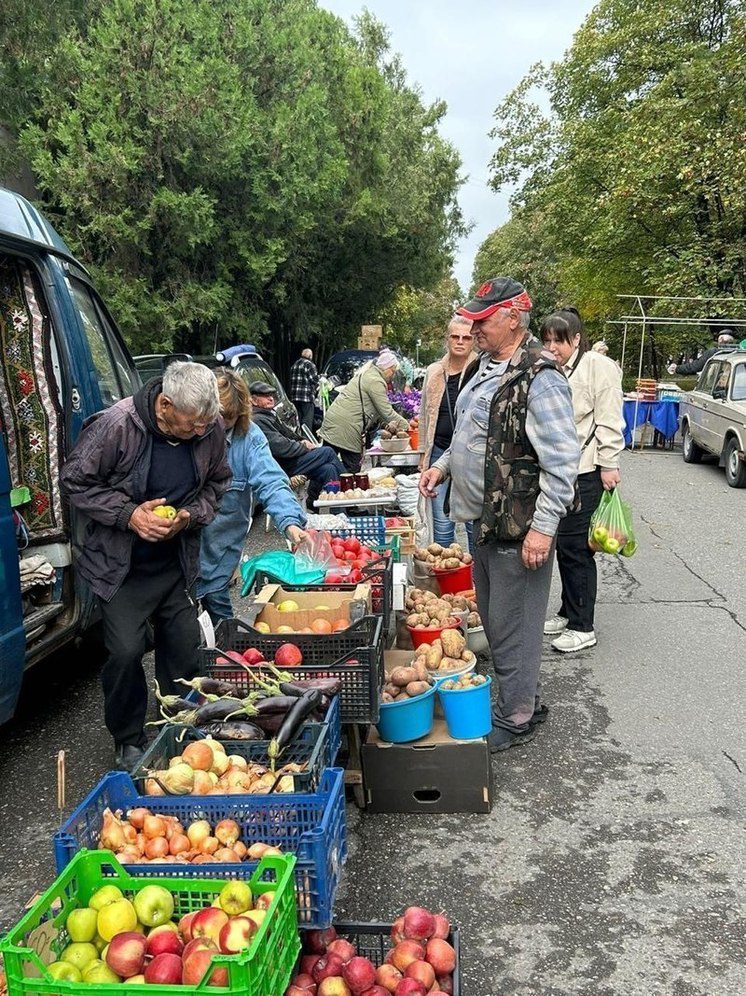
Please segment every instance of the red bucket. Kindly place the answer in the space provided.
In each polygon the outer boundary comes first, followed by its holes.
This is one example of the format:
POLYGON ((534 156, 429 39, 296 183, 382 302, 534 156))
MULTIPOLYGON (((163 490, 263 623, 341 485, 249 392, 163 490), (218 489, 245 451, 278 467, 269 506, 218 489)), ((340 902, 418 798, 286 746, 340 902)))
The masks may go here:
POLYGON ((415 649, 421 645, 426 644, 431 644, 440 637, 444 629, 457 628, 460 624, 459 618, 453 617, 446 626, 439 628, 423 628, 406 626, 409 632, 415 649))
POLYGON ((438 569, 434 569, 434 574, 441 594, 457 594, 467 589, 471 589, 474 587, 473 580, 473 565, 470 563, 458 568, 444 570, 438 569))

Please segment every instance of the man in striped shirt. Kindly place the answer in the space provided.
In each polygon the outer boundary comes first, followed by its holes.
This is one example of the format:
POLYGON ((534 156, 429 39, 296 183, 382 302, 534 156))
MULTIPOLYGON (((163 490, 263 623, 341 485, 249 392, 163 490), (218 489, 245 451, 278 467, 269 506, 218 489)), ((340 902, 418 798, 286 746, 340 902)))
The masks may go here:
POLYGON ((456 312, 473 321, 472 331, 482 355, 465 375, 465 384, 457 401, 457 420, 451 446, 420 479, 420 493, 431 498, 436 487, 450 477, 450 517, 456 522, 472 522, 477 542, 474 565, 477 599, 499 684, 499 696, 493 714, 490 748, 497 752, 533 739, 536 725, 544 720, 549 709, 541 704, 539 678, 544 618, 549 595, 557 527, 573 502, 580 452, 574 421, 570 387, 563 372, 528 330, 531 302, 523 286, 510 278, 494 278, 480 287, 475 298, 456 312))

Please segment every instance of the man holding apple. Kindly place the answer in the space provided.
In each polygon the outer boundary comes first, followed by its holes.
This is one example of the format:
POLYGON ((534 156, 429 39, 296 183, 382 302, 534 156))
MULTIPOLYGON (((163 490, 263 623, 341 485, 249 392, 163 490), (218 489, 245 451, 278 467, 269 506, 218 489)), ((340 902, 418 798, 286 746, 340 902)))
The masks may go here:
POLYGON ((574 422, 570 389, 564 373, 528 329, 532 304, 523 286, 507 276, 485 281, 472 300, 456 311, 473 322, 475 345, 482 353, 465 375, 465 385, 457 400, 457 419, 451 447, 420 477, 420 493, 433 498, 439 485, 450 477, 450 516, 455 522, 472 522, 476 541, 474 567, 477 601, 500 687, 489 740, 492 751, 501 751, 532 740, 536 725, 546 719, 547 707, 541 705, 539 680, 544 620, 549 597, 557 527, 574 500, 580 449, 574 422))

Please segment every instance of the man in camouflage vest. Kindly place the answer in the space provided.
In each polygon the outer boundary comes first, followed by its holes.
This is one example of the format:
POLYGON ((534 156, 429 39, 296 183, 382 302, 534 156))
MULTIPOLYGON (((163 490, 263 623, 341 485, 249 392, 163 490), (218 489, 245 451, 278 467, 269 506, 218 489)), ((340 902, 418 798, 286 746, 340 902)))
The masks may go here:
POLYGON ((554 540, 558 524, 573 502, 580 452, 569 385, 563 372, 528 329, 532 302, 522 285, 505 276, 488 280, 457 313, 472 320, 476 344, 482 354, 466 373, 457 404, 457 419, 451 447, 420 477, 420 492, 430 498, 439 484, 450 477, 450 518, 457 522, 473 522, 476 541, 474 571, 478 605, 500 687, 489 744, 495 752, 532 740, 536 725, 545 719, 549 709, 541 704, 539 678, 543 631, 554 558, 554 540))

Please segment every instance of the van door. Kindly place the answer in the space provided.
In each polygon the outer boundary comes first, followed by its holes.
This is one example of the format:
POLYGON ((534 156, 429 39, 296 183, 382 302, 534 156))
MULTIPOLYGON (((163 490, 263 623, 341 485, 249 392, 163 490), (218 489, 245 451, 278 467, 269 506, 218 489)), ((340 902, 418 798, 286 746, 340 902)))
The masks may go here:
POLYGON ((709 452, 720 452, 713 449, 712 432, 709 421, 710 409, 712 402, 712 391, 720 371, 720 362, 716 360, 710 360, 704 368, 692 393, 692 404, 690 410, 690 425, 692 437, 695 442, 709 452))

